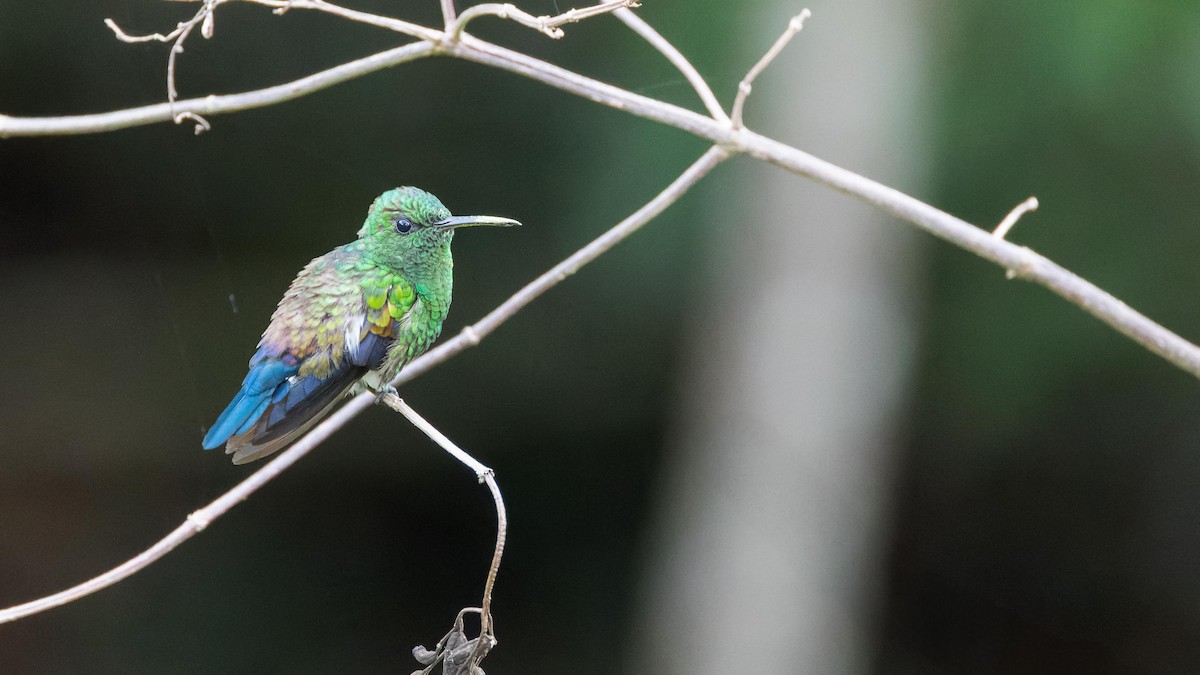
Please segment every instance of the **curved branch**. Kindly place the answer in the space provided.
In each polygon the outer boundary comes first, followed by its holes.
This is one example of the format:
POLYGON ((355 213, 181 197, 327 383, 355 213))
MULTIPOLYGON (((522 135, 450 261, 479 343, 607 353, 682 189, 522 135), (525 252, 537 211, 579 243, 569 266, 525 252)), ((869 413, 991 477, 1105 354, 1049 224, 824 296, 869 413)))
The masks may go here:
POLYGON ((497 534, 491 563, 485 580, 483 596, 479 610, 481 618, 480 634, 472 652, 470 663, 476 666, 495 644, 493 620, 491 613, 492 597, 507 538, 507 511, 493 470, 480 462, 464 451, 418 413, 395 393, 387 393, 381 400, 383 404, 405 416, 410 422, 451 455, 474 472, 479 482, 487 485, 493 497, 497 521, 497 534))
POLYGON ((191 113, 209 116, 263 107, 292 100, 383 69, 436 54, 436 46, 427 42, 419 42, 391 49, 328 69, 291 82, 262 89, 230 95, 214 95, 103 113, 53 117, 39 117, 29 118, 0 115, 0 137, 73 135, 105 132, 169 121, 178 113, 191 113))

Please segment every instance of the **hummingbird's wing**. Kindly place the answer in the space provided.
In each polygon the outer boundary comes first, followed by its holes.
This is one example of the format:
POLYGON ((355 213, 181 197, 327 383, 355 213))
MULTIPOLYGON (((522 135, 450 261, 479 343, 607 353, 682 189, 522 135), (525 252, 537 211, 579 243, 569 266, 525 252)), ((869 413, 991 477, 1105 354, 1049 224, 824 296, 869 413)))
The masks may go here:
POLYGON ((326 415, 346 392, 368 371, 380 368, 396 336, 396 330, 415 303, 415 292, 405 279, 363 260, 344 247, 311 262, 297 277, 278 306, 253 358, 241 389, 207 434, 203 446, 212 449, 224 443, 235 464, 250 462, 281 449, 326 415))

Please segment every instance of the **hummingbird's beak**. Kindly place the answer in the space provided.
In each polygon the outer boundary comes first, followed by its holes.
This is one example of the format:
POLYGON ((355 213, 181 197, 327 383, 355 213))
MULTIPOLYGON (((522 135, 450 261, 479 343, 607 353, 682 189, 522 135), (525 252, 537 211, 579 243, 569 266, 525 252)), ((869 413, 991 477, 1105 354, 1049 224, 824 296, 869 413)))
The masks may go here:
POLYGON ((505 227, 521 226, 518 221, 502 217, 488 216, 452 216, 435 223, 436 226, 447 229, 456 229, 462 227, 486 226, 505 227))

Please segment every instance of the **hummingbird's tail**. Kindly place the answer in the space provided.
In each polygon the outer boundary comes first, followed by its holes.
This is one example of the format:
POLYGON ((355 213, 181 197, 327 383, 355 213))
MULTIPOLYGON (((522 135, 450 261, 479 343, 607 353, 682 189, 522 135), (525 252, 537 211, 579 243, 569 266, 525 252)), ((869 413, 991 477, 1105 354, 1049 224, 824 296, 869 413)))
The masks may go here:
MULTIPOLYGON (((239 465, 249 463, 270 455, 285 447, 297 438, 304 434, 314 425, 326 416, 335 406, 341 394, 332 398, 322 410, 306 418, 297 417, 293 419, 301 420, 296 427, 280 435, 274 435, 270 438, 258 438, 253 430, 244 434, 232 437, 227 441, 226 454, 232 454, 232 464, 239 465)), ((348 386, 343 392, 348 391, 348 386)))
POLYGON ((204 449, 214 449, 225 443, 227 454, 233 454, 233 464, 243 464, 268 455, 285 446, 326 415, 341 397, 367 369, 346 359, 323 379, 313 374, 296 378, 301 361, 290 354, 269 357, 261 348, 251 361, 251 368, 239 391, 205 436, 202 443, 204 449))
POLYGON ((203 439, 203 447, 211 450, 225 443, 227 454, 233 454, 233 464, 243 464, 271 454, 285 446, 330 412, 336 402, 366 373, 381 366, 393 341, 391 337, 364 330, 356 350, 342 352, 339 359, 323 356, 326 360, 305 375, 299 375, 304 361, 291 352, 265 345, 260 347, 250 361, 250 369, 239 391, 203 439))
POLYGON ((276 393, 276 399, 263 408, 258 417, 229 438, 226 444, 226 454, 232 454, 233 464, 244 464, 269 455, 284 447, 328 414, 341 397, 346 393, 367 369, 359 367, 353 367, 348 364, 323 380, 311 374, 290 385, 282 395, 276 393))
POLYGON ((264 359, 253 365, 243 382, 241 388, 207 433, 202 442, 204 448, 210 450, 224 444, 230 437, 247 432, 259 419, 273 401, 281 400, 288 392, 288 379, 299 370, 298 362, 293 358, 290 365, 282 359, 264 359))

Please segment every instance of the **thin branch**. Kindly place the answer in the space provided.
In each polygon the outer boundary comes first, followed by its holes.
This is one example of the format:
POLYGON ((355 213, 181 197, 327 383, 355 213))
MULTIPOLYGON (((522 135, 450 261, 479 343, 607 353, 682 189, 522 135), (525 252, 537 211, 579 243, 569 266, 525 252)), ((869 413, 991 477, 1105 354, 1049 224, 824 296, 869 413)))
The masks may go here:
POLYGON ((110 17, 104 20, 105 25, 111 29, 119 40, 129 43, 134 43, 151 41, 172 42, 169 52, 166 76, 167 101, 174 123, 179 124, 189 120, 195 123, 194 131, 196 135, 211 129, 211 124, 201 116, 189 111, 175 113, 174 107, 178 97, 176 82, 176 67, 178 55, 184 51, 183 44, 197 25, 201 25, 201 35, 207 39, 212 37, 214 30, 214 9, 221 0, 203 0, 202 5, 192 19, 179 23, 174 31, 165 35, 158 33, 140 36, 131 35, 122 30, 110 17))
POLYGON ((538 31, 553 39, 559 39, 565 35, 560 26, 603 14, 623 10, 631 6, 636 6, 638 0, 607 0, 596 5, 580 9, 572 9, 556 16, 534 16, 509 3, 487 3, 473 6, 462 12, 457 19, 447 27, 445 34, 448 40, 456 42, 461 39, 467 25, 475 19, 485 16, 495 16, 505 20, 509 20, 538 31))
POLYGON ((1010 212, 992 232, 993 236, 1003 239, 1022 216, 1031 211, 1035 211, 1039 207, 1039 203, 1036 197, 1031 196, 1016 207, 1010 212))
POLYGON ((175 75, 176 71, 177 56, 183 52, 183 44, 201 17, 205 16, 210 7, 207 3, 194 20, 187 23, 176 38, 169 51, 167 73, 167 84, 168 102, 173 104, 178 98, 175 75))
POLYGON ((790 20, 784 32, 771 47, 750 70, 739 84, 737 93, 732 110, 732 124, 737 128, 744 127, 743 118, 743 111, 746 100, 751 93, 753 81, 776 59, 793 37, 803 29, 804 21, 811 16, 810 10, 806 8, 790 20))
MULTIPOLYGON (((432 43, 420 42, 391 49, 328 69, 291 82, 262 89, 230 95, 215 95, 178 101, 172 106, 177 110, 210 116, 264 107, 292 100, 383 69, 434 55, 437 49, 432 43)), ((174 115, 171 103, 161 103, 104 113, 54 117, 25 118, 0 115, 0 138, 24 136, 57 136, 106 132, 173 120, 174 115)))
POLYGON ((465 465, 475 473, 478 480, 482 483, 485 475, 494 474, 493 470, 480 462, 461 449, 451 441, 434 426, 422 417, 401 398, 396 393, 387 393, 379 399, 382 404, 403 415, 416 427, 461 463, 465 465))
POLYGON ((691 85, 714 120, 725 123, 730 123, 730 119, 722 107, 708 84, 695 68, 678 49, 641 18, 629 9, 621 9, 612 13, 619 19, 656 49, 674 65, 691 85))
POLYGON ((454 0, 440 0, 440 4, 443 18, 443 24, 444 28, 449 29, 454 22, 457 15, 454 0))
MULTIPOLYGON (((207 506, 189 515, 185 522, 148 549, 128 561, 97 577, 61 592, 0 611, 0 625, 69 603, 112 585, 140 571, 198 533, 237 504, 284 471, 356 416, 373 405, 376 397, 369 391, 351 399, 258 471, 207 506)), ((479 321, 465 328, 458 335, 409 364, 392 382, 393 386, 409 381, 468 348, 473 346, 538 297, 639 229, 675 201, 728 155, 722 148, 712 148, 688 168, 655 198, 568 258, 541 275, 479 321)))
MULTIPOLYGON (((481 478, 491 492, 496 507, 497 519, 497 537, 494 549, 494 553, 485 582, 485 589, 481 607, 481 637, 485 636, 494 644, 495 629, 491 614, 492 595, 505 545, 507 532, 507 516, 504 502, 493 472, 489 472, 481 478)), ((476 655, 479 655, 480 646, 476 648, 476 655)))
POLYGON ((276 15, 294 9, 304 9, 325 12, 352 21, 383 28, 429 42, 439 42, 444 34, 440 31, 407 21, 346 8, 321 0, 221 0, 221 2, 241 2, 274 8, 276 15))
POLYGON ((536 17, 521 10, 512 4, 504 3, 485 3, 467 8, 446 32, 449 39, 456 41, 460 39, 468 24, 475 19, 486 16, 493 16, 506 20, 511 20, 519 24, 536 30, 553 39, 560 39, 564 34, 560 28, 548 26, 544 20, 549 17, 536 17))
POLYGON ((592 6, 571 9, 549 19, 549 23, 554 26, 560 26, 572 23, 576 23, 584 20, 624 9, 640 7, 640 0, 606 0, 592 6))
POLYGON ((485 582, 483 597, 480 610, 481 618, 480 640, 476 644, 472 656, 474 666, 478 663, 494 643, 494 631, 491 614, 492 594, 505 546, 507 531, 507 519, 505 505, 492 469, 484 465, 460 448, 394 393, 390 393, 381 398, 382 403, 405 416, 408 420, 447 452, 474 471, 480 483, 486 483, 493 496, 497 518, 497 533, 494 553, 485 582))
POLYGON ((169 42, 177 38, 184 28, 185 22, 179 23, 173 31, 167 34, 155 33, 144 35, 132 35, 125 32, 110 18, 106 18, 102 21, 109 29, 113 31, 118 40, 127 43, 141 43, 154 41, 161 42, 169 42))

